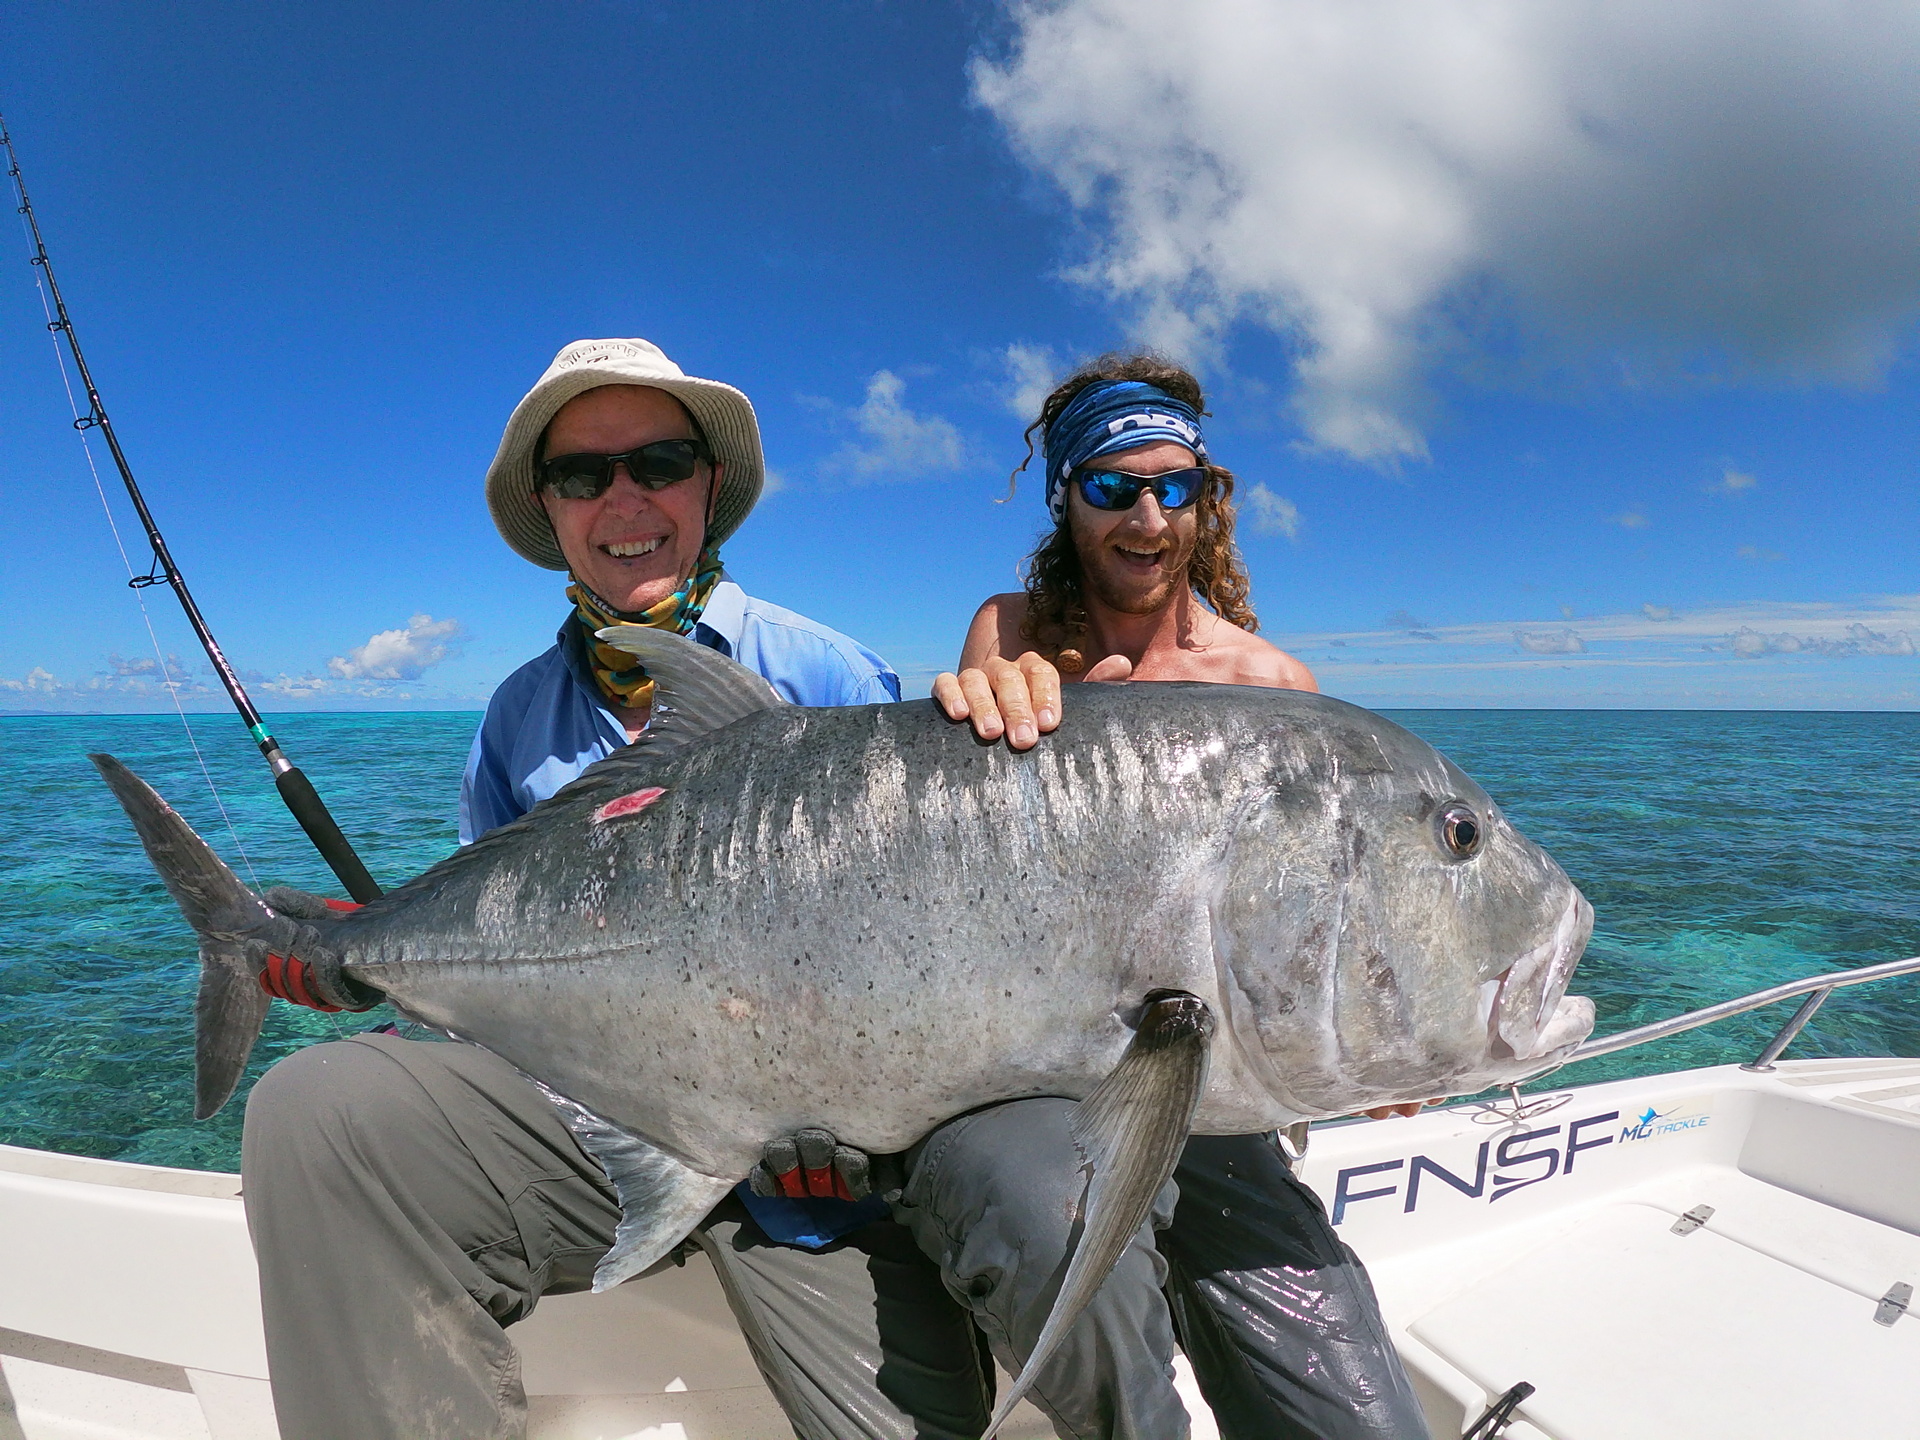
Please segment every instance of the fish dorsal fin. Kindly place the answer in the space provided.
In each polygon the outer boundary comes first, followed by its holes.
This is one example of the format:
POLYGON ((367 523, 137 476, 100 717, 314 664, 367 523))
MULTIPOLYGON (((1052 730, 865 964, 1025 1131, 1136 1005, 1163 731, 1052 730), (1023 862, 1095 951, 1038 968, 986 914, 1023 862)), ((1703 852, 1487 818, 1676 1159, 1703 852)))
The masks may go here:
POLYGON ((612 1246, 596 1267, 592 1290, 601 1293, 637 1275, 667 1256, 733 1187, 735 1182, 700 1174, 636 1134, 537 1082, 579 1144, 606 1170, 622 1212, 612 1246))
POLYGON ((1050 1313, 1016 1380, 1001 1399, 982 1440, 991 1440, 1057 1349, 1150 1214, 1154 1200, 1176 1167, 1204 1086, 1214 1018, 1204 1001, 1183 991, 1151 993, 1135 1035, 1118 1065, 1076 1108, 1069 1134, 1091 1174, 1081 1209, 1080 1235, 1050 1313))
POLYGON ((655 714, 641 743, 655 750, 680 746, 756 712, 786 703, 762 676, 713 649, 665 630, 623 623, 596 631, 599 640, 637 658, 655 682, 655 714))

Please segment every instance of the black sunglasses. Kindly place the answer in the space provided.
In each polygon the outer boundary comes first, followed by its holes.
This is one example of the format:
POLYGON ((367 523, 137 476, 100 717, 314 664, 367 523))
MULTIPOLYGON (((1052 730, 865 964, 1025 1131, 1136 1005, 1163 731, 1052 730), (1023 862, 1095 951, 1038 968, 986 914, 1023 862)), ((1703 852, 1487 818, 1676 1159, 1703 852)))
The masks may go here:
POLYGON ((1143 490, 1151 490, 1163 510, 1178 510, 1192 504, 1198 499, 1208 480, 1205 467, 1191 467, 1154 476, 1139 476, 1127 472, 1084 468, 1074 471, 1070 478, 1089 506, 1102 511, 1125 512, 1134 506, 1143 490))
POLYGON ((612 484, 615 466, 624 463, 637 485, 654 492, 693 477, 700 461, 710 459, 706 445, 695 438, 659 440, 620 454, 577 453, 539 459, 535 465, 536 489, 546 489, 564 499, 588 499, 600 497, 612 484))

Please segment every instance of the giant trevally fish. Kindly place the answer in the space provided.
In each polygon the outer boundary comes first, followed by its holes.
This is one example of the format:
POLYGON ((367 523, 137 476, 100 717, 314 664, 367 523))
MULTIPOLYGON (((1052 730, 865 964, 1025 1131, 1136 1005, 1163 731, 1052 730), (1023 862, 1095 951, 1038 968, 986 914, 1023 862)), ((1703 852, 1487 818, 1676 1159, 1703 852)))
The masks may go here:
POLYGON ((544 1087, 614 1183, 624 1215, 595 1287, 614 1285, 665 1256, 757 1162, 768 1142, 812 1126, 875 1155, 902 1151, 940 1123, 980 1105, 1043 1094, 1081 1099, 1074 1135, 1089 1174, 1081 1238, 1046 1327, 995 1421, 1002 1420, 1140 1225, 1189 1133, 1250 1133, 1383 1104, 1474 1092, 1546 1070, 1592 1029, 1592 1003, 1564 992, 1592 925, 1590 908, 1556 863, 1514 830, 1482 789, 1428 744, 1375 714, 1314 693, 1180 683, 1079 686, 1060 730, 1025 754, 982 743, 927 704, 811 709, 783 704, 763 679, 710 650, 642 626, 604 632, 643 661, 658 683, 653 728, 528 813, 355 912, 315 920, 277 913, 247 889, 157 795, 111 757, 95 757, 201 942, 196 1110, 214 1112, 236 1085, 269 1002, 257 981, 270 956, 298 959, 321 994, 390 1000, 407 1017, 502 1056, 544 1087))

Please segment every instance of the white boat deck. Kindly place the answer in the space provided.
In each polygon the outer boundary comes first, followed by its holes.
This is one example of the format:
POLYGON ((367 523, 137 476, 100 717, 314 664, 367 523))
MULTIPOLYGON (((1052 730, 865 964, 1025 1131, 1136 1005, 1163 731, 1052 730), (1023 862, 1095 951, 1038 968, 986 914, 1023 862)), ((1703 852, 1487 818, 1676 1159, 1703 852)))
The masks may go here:
POLYGON ((1516 1126, 1478 1124, 1459 1110, 1414 1121, 1396 1138, 1390 1123, 1318 1131, 1304 1173, 1332 1206, 1348 1197, 1339 1230, 1369 1263, 1389 1323, 1439 1436, 1457 1436, 1513 1383, 1535 1385, 1508 1440, 1722 1440, 1797 1437, 1904 1440, 1920 1435, 1920 1314, 1877 1323, 1881 1299, 1898 1283, 1920 1287, 1920 1062, 1908 1060, 1786 1061, 1770 1076, 1724 1067, 1573 1090, 1569 1102, 1516 1126), (1438 1163, 1472 1190, 1484 1145, 1489 1159, 1479 1197, 1454 1187, 1417 1158, 1438 1163), (1712 1210, 1697 1227, 1682 1219, 1712 1210))
MULTIPOLYGON (((1882 1301, 1901 1284, 1920 1288, 1920 1060, 1788 1061, 1766 1076, 1725 1067, 1575 1089, 1564 1103, 1515 1124, 1463 1106, 1404 1120, 1317 1126, 1303 1169, 1367 1264, 1437 1437, 1456 1437, 1516 1381, 1533 1384, 1507 1440, 1807 1440, 1907 1440, 1920 1434, 1920 1316, 1882 1301)), ((253 1269, 235 1177, 0 1149, 0 1440, 274 1440, 253 1269)), ((601 1296, 553 1297, 513 1333, 521 1348, 535 1440, 782 1440, 791 1434, 763 1388, 703 1259, 601 1296)), ((1009 1440, 1050 1433, 1037 1411, 1025 1410, 1009 1440)), ((1214 1433, 1196 1400, 1195 1440, 1214 1433)))

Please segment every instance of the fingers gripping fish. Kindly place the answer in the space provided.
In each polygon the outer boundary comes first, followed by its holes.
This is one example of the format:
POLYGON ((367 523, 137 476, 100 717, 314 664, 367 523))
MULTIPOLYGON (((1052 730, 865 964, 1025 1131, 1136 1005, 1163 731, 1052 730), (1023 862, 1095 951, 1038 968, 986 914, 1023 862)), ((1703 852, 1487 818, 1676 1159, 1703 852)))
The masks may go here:
POLYGON ((238 1082, 267 1006, 257 980, 271 953, 292 962, 318 999, 356 1009, 383 997, 414 1020, 499 1054, 540 1084, 614 1184, 624 1217, 594 1284, 615 1285, 664 1256, 759 1161, 768 1142, 815 1125, 868 1154, 898 1153, 945 1120, 986 1104, 1043 1094, 1083 1101, 1073 1135, 1089 1174, 1080 1239, 1053 1310, 1002 1415, 1095 1292, 1172 1171, 1187 1133, 1249 1133, 1387 1103, 1473 1092, 1546 1070, 1592 1029, 1592 1004, 1564 992, 1592 924, 1587 904, 1551 859, 1519 835, 1479 787, 1425 743, 1362 709, 1303 692, 1181 684, 1088 685, 1061 731, 1033 752, 983 746, 926 705, 808 709, 782 704, 764 680, 712 651, 647 627, 614 627, 603 637, 638 656, 658 683, 654 726, 529 813, 353 913, 285 915, 255 897, 153 791, 110 757, 94 757, 201 942, 195 1111, 213 1114, 238 1082))

